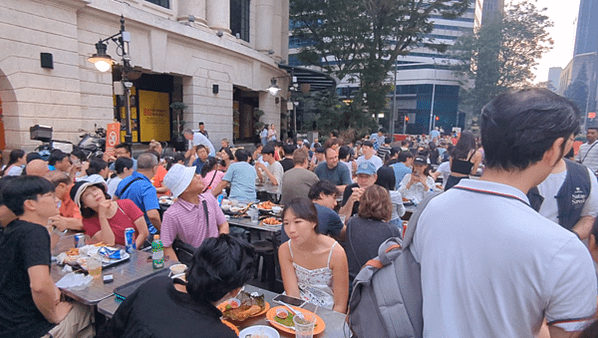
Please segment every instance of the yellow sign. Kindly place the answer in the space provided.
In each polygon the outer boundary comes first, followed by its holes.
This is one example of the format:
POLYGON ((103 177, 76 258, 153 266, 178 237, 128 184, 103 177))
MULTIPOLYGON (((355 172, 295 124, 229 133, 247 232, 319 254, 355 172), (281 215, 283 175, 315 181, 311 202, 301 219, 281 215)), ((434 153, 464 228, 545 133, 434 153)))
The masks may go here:
POLYGON ((140 142, 150 142, 152 139, 158 141, 170 141, 170 121, 169 98, 169 94, 167 93, 139 90, 139 118, 140 142))

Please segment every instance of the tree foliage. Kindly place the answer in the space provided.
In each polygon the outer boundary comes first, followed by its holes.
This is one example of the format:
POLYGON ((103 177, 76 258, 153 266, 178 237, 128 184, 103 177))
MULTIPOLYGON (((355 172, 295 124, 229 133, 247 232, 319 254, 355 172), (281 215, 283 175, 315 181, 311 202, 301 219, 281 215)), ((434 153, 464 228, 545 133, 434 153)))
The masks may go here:
MULTIPOLYGON (((440 15, 446 18, 453 18, 462 15, 467 9, 472 0, 319 0, 292 0, 290 4, 290 19, 294 26, 293 37, 309 43, 299 51, 298 58, 304 63, 321 67, 338 78, 360 83, 360 89, 355 96, 354 109, 359 110, 365 104, 369 112, 376 114, 386 107, 386 95, 391 87, 385 83, 388 72, 392 69, 397 56, 407 54, 409 50, 415 46, 424 44, 426 34, 432 32, 433 24, 430 20, 432 15, 440 15)), ((429 45, 435 49, 446 49, 444 45, 429 45)))
POLYGON ((463 97, 465 105, 475 114, 479 113, 483 105, 499 94, 510 89, 530 88, 535 77, 532 71, 542 54, 550 50, 553 42, 546 30, 554 25, 544 13, 546 9, 538 9, 531 1, 525 1, 515 4, 511 3, 505 11, 501 19, 486 25, 472 34, 462 36, 448 51, 461 62, 455 67, 455 71, 462 76, 465 82, 475 82, 474 88, 466 89, 463 97))

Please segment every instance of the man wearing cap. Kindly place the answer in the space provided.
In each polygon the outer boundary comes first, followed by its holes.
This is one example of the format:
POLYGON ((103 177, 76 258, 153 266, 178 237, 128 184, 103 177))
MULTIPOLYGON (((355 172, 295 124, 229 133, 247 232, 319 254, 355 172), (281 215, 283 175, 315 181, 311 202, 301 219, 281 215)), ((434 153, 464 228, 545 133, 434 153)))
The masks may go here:
POLYGON ((382 159, 375 154, 376 151, 375 151, 373 143, 370 141, 364 141, 362 147, 363 156, 358 157, 357 162, 358 166, 361 163, 365 162, 369 162, 375 165, 376 170, 380 168, 383 164, 382 159))
POLYGON ((164 183, 170 190, 174 198, 179 198, 168 209, 164 214, 161 231, 161 237, 164 247, 165 254, 172 259, 177 258, 171 244, 177 238, 197 248, 207 237, 216 237, 220 234, 229 232, 229 225, 214 196, 209 192, 204 192, 204 186, 200 175, 195 175, 195 167, 186 167, 180 164, 174 164, 164 178, 164 183))
POLYGON ((358 213, 359 204, 359 200, 365 189, 373 185, 377 179, 377 168, 370 162, 363 162, 358 164, 356 172, 356 183, 346 186, 343 196, 342 205, 339 211, 339 215, 345 215, 347 219, 353 215, 358 213))
POLYGON ((336 185, 338 190, 342 193, 344 191, 346 186, 352 184, 351 175, 350 171, 347 166, 343 164, 339 165, 339 158, 338 151, 332 148, 326 148, 325 152, 326 160, 325 162, 319 164, 314 171, 320 180, 326 180, 336 185))

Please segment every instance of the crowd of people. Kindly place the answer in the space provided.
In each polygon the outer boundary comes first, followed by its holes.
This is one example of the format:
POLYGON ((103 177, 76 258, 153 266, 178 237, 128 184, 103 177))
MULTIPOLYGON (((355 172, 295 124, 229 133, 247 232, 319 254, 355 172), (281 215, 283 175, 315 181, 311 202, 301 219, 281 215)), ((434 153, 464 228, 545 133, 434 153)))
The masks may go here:
POLYGON ((547 332, 554 338, 585 329, 596 316, 597 284, 592 258, 598 261, 598 247, 592 231, 598 211, 596 171, 598 167, 598 127, 589 126, 586 143, 580 147, 577 161, 568 159, 580 124, 577 109, 566 99, 544 90, 534 89, 502 94, 482 109, 481 138, 468 131, 450 134, 436 128, 428 135, 413 135, 397 140, 383 129, 356 141, 333 132, 323 140, 289 139, 282 141, 273 124, 265 127, 254 150, 234 147, 224 138, 217 152, 202 123, 199 132, 185 130, 184 136, 193 145, 184 153, 164 152, 160 143, 152 141, 135 159, 129 144, 117 144, 113 157, 89 159, 77 149, 70 154, 55 149, 46 162, 39 154, 13 150, 0 178, 0 220, 3 230, 0 239, 0 337, 69 336, 92 336, 90 309, 63 299, 49 276, 50 248, 64 231, 84 232, 94 242, 124 245, 124 228, 134 228, 136 248, 144 248, 153 234, 160 234, 166 255, 176 261, 175 242, 181 241, 197 248, 187 274, 188 284, 178 284, 166 279, 155 279, 139 288, 117 311, 109 329, 116 337, 143 330, 162 336, 164 319, 197 329, 233 337, 219 325, 215 304, 237 292, 256 268, 253 247, 235 234, 243 232, 229 225, 217 199, 224 197, 242 202, 270 201, 284 205, 278 260, 285 293, 331 310, 346 313, 352 282, 364 264, 376 256, 380 245, 390 237, 402 237, 406 203, 416 206, 425 199, 434 197, 421 212, 411 249, 421 267, 424 337, 462 337, 471 336, 530 337, 547 332), (162 321, 152 320, 159 313, 153 304, 159 299, 166 309, 162 321), (170 196, 175 202, 162 213, 159 197, 170 196))

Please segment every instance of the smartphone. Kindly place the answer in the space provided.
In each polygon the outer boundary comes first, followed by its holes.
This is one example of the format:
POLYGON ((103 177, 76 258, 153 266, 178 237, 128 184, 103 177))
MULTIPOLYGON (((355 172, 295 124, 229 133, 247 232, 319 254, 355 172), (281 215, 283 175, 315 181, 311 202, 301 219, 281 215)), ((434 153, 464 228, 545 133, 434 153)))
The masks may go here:
POLYGON ((298 306, 296 307, 301 307, 307 302, 303 300, 285 295, 278 295, 272 299, 274 300, 272 301, 282 304, 281 302, 283 302, 289 305, 298 306))

